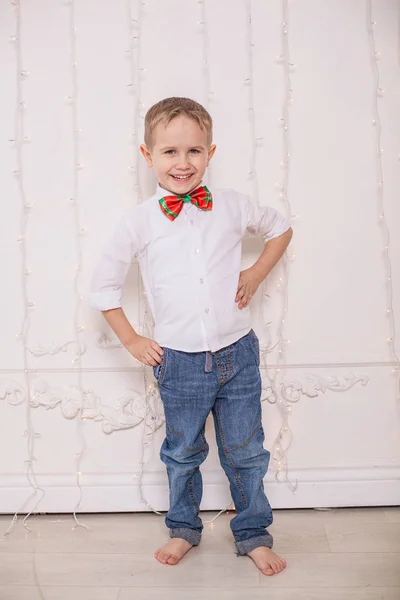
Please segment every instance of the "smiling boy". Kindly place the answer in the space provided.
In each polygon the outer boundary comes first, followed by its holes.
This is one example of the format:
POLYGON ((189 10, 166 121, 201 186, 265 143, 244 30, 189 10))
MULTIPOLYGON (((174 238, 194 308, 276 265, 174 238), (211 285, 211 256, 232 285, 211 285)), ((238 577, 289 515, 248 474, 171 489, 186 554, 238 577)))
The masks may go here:
POLYGON ((193 545, 199 545, 203 527, 199 512, 202 495, 202 479, 199 467, 206 457, 209 449, 205 436, 205 424, 209 413, 213 414, 220 462, 228 478, 236 513, 230 524, 239 556, 248 555, 265 575, 273 575, 286 567, 286 561, 271 551, 273 540, 267 529, 273 520, 271 507, 264 492, 263 479, 268 469, 270 454, 263 446, 264 438, 262 420, 258 338, 251 328, 249 302, 259 286, 283 254, 292 237, 292 230, 278 212, 271 208, 258 206, 247 196, 232 190, 210 190, 202 184, 204 173, 216 149, 212 142, 212 118, 198 102, 185 98, 167 98, 151 107, 145 118, 145 142, 140 149, 149 167, 153 168, 158 182, 155 195, 128 212, 121 221, 94 274, 90 304, 102 311, 107 321, 124 346, 137 360, 153 368, 164 407, 166 422, 166 436, 160 452, 161 459, 166 465, 170 491, 170 507, 165 520, 172 539, 154 554, 162 564, 176 565, 193 545), (155 321, 154 341, 135 332, 121 307, 121 289, 134 256, 138 260, 148 301, 155 321), (255 264, 240 272, 242 240, 246 232, 262 236, 266 246, 255 264))

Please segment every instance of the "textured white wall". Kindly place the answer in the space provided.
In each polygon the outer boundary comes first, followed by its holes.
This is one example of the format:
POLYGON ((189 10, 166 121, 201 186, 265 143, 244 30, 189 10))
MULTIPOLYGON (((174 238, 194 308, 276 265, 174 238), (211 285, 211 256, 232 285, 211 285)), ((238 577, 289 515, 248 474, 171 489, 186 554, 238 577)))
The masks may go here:
MULTIPOLYGON (((81 510, 144 510, 138 487, 144 427, 122 429, 144 415, 144 376, 124 350, 98 348, 99 331, 109 333, 101 316, 85 304, 92 269, 107 238, 123 210, 152 193, 155 183, 137 153, 135 140, 142 141, 144 113, 151 104, 170 95, 188 95, 208 106, 214 119, 217 150, 208 179, 210 187, 231 187, 253 194, 287 214, 288 205, 280 199, 276 183, 282 181, 283 132, 281 122, 286 84, 283 65, 275 58, 282 53, 282 3, 262 0, 174 0, 125 1, 121 0, 75 0, 77 99, 75 107, 66 99, 74 93, 71 63, 71 6, 60 0, 21 0, 21 37, 14 43, 16 16, 10 3, 0 3, 0 45, 2 93, 0 99, 1 275, 0 420, 0 512, 17 511, 31 493, 26 476, 27 444, 34 431, 34 464, 38 484, 46 489, 40 510, 73 511, 78 501, 76 454, 86 445, 80 466, 83 495, 81 510), (23 93, 25 135, 33 139, 22 145, 22 176, 27 202, 33 205, 26 217, 26 266, 33 272, 26 277, 19 238, 24 214, 16 169, 18 144, 14 144, 18 88, 23 93), (26 345, 42 357, 28 352, 24 363, 23 340, 17 338, 25 315, 23 290, 32 303, 26 345), (76 339, 75 316, 84 329, 79 335, 86 347, 79 366, 71 343, 61 352, 60 347, 76 339), (75 171, 74 138, 77 142, 79 162, 77 208, 72 204, 75 171), (26 77, 17 78, 16 52, 19 43, 26 77), (83 402, 78 387, 85 389, 85 422, 77 422, 76 415, 83 402), (29 408, 25 398, 30 378, 34 405, 29 408), (78 213, 85 234, 79 237, 75 217, 78 213), (82 250, 82 268, 77 278, 78 250, 82 250), (254 137, 259 139, 253 165, 254 137), (75 135, 74 113, 81 131, 75 135), (254 107, 254 132, 249 108, 254 107)), ((287 368, 277 375, 287 391, 299 389, 299 399, 288 416, 294 439, 287 455, 290 481, 300 480, 296 496, 286 482, 279 486, 272 479, 278 463, 272 460, 266 488, 274 506, 307 506, 399 503, 400 413, 390 342, 393 333, 388 307, 384 228, 380 219, 374 109, 374 76, 369 57, 366 0, 289 0, 288 38, 291 61, 297 65, 290 74, 293 93, 289 129, 291 148, 288 194, 295 233, 289 256, 288 281, 278 282, 283 273, 281 264, 267 282, 268 300, 260 291, 253 302, 254 325, 264 347, 276 344, 286 287, 288 295, 284 353, 287 368)), ((394 310, 400 332, 399 156, 400 152, 399 3, 395 0, 372 1, 376 47, 379 52, 380 85, 386 91, 378 101, 382 132, 385 219, 389 227, 394 310)), ((157 454, 164 433, 161 428, 145 448, 144 496, 158 509, 167 507, 166 476, 157 454)), ((213 444, 205 469, 205 507, 220 508, 229 504, 229 494, 213 444)), ((265 391, 264 417, 268 448, 272 449, 283 423, 282 410, 269 402, 265 391)), ((138 310, 137 273, 134 266, 126 286, 125 306, 135 328, 143 321, 143 301, 138 310)), ((245 240, 243 264, 249 265, 261 248, 257 241, 245 240)), ((276 374, 277 348, 266 356, 269 369, 263 369, 265 385, 276 374)), ((282 439, 283 448, 290 440, 287 430, 282 439)), ((213 438, 211 422, 207 434, 213 438)))

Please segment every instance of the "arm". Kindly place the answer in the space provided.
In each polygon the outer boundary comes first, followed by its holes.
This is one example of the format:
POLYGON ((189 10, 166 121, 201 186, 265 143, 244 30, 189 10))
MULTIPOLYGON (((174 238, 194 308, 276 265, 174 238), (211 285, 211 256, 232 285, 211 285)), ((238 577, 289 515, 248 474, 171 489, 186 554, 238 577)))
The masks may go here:
POLYGON ((264 250, 254 265, 249 269, 242 271, 240 275, 237 292, 235 300, 239 309, 246 307, 262 281, 264 280, 284 253, 292 237, 293 232, 289 225, 279 212, 272 208, 268 207, 263 207, 251 200, 250 196, 245 196, 242 203, 243 225, 243 231, 246 231, 254 235, 261 236, 265 243, 264 250))
POLYGON ((238 308, 241 309, 248 305, 249 302, 261 283, 267 276, 275 265, 283 255, 292 238, 293 232, 290 227, 286 232, 279 236, 270 240, 266 243, 263 251, 256 263, 250 268, 241 272, 235 302, 239 303, 238 308))
POLYGON ((121 306, 122 294, 122 287, 137 247, 137 240, 125 217, 119 223, 113 237, 104 251, 101 259, 95 270, 91 285, 90 304, 95 308, 101 311, 109 325, 123 345, 137 360, 148 366, 157 366, 162 360, 163 350, 155 341, 137 334, 129 322, 121 306))

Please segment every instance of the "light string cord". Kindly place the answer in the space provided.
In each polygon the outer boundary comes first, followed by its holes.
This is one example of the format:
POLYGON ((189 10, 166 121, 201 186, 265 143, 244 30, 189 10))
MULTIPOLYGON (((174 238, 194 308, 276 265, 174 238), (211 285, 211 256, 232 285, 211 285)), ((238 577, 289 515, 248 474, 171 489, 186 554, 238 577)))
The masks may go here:
MULTIPOLYGON (((75 247, 77 262, 74 280, 75 303, 74 314, 75 344, 77 349, 82 348, 82 334, 83 328, 80 324, 81 307, 83 298, 81 291, 81 281, 83 266, 83 252, 80 238, 82 234, 79 200, 79 172, 83 166, 80 162, 80 156, 78 118, 78 83, 76 51, 75 0, 70 0, 69 5, 70 62, 72 87, 71 104, 71 115, 73 151, 72 159, 73 163, 73 175, 72 194, 73 218, 76 232, 75 241, 75 247)), ((82 463, 86 453, 87 445, 83 429, 85 393, 82 378, 82 354, 78 351, 74 362, 77 367, 77 379, 81 402, 76 423, 76 430, 79 443, 79 451, 75 454, 76 476, 76 482, 79 492, 78 501, 72 513, 77 527, 83 527, 90 530, 88 526, 80 522, 77 516, 77 512, 81 505, 83 497, 83 489, 81 484, 82 470, 82 463)))
POLYGON ((366 20, 368 40, 368 45, 373 78, 373 101, 372 105, 373 113, 373 118, 372 123, 375 134, 375 153, 376 159, 377 193, 379 217, 384 245, 384 254, 387 296, 386 300, 387 304, 386 313, 389 321, 390 333, 387 340, 392 358, 395 364, 393 371, 397 377, 397 400, 400 401, 400 364, 399 357, 396 351, 396 327, 393 298, 392 266, 390 254, 390 232, 387 221, 385 212, 384 193, 384 180, 382 158, 383 151, 381 139, 382 137, 382 127, 379 108, 380 98, 384 95, 384 91, 381 87, 380 80, 380 73, 378 61, 380 54, 376 49, 374 30, 376 23, 373 19, 372 4, 372 0, 366 0, 366 20))
MULTIPOLYGON (((284 391, 284 375, 286 359, 285 320, 288 309, 288 257, 286 251, 281 261, 283 274, 278 285, 282 298, 282 306, 277 333, 278 342, 277 346, 278 350, 277 367, 271 379, 273 396, 282 418, 282 423, 278 435, 273 444, 272 451, 273 458, 277 461, 276 482, 281 483, 280 475, 283 471, 284 479, 295 494, 299 482, 292 483, 289 478, 287 454, 293 439, 293 433, 289 425, 289 414, 292 408, 285 398, 284 391)), ((283 171, 282 183, 279 184, 280 190, 280 198, 285 204, 288 221, 291 222, 291 206, 288 192, 290 175, 291 144, 290 131, 290 106, 292 102, 292 92, 291 71, 294 66, 290 60, 290 52, 288 35, 289 19, 289 13, 288 0, 282 0, 282 21, 281 26, 282 54, 278 57, 283 66, 284 72, 284 99, 281 119, 283 143, 283 158, 281 164, 283 171)))
MULTIPOLYGON (((129 45, 127 52, 129 59, 129 73, 130 81, 127 88, 133 93, 134 99, 133 131, 131 135, 133 146, 133 165, 129 168, 132 172, 134 196, 136 205, 141 203, 142 192, 139 171, 139 140, 140 122, 145 118, 141 113, 142 106, 141 97, 141 73, 147 70, 141 67, 141 43, 143 8, 149 4, 143 1, 139 2, 137 18, 133 18, 130 0, 126 0, 126 11, 128 23, 129 45)), ((151 506, 145 496, 143 488, 143 480, 145 467, 150 458, 152 451, 154 427, 150 422, 152 413, 151 408, 151 397, 154 392, 154 384, 148 384, 148 368, 142 363, 137 369, 142 374, 144 390, 144 415, 142 421, 142 436, 140 456, 140 470, 138 478, 138 485, 141 502, 151 511, 159 515, 162 515, 151 506), (149 456, 147 452, 148 446, 150 450, 149 456)), ((140 273, 139 265, 137 265, 138 297, 138 323, 141 335, 152 337, 152 326, 149 319, 146 295, 140 273), (145 306, 142 318, 142 302, 145 306)))
POLYGON ((197 22, 201 26, 202 38, 202 53, 203 71, 205 107, 208 111, 211 97, 213 95, 211 91, 209 57, 209 37, 207 15, 206 0, 199 0, 200 8, 200 21, 197 22))
POLYGON ((140 115, 141 105, 140 97, 141 95, 141 79, 140 75, 141 71, 140 65, 141 57, 141 31, 142 9, 148 3, 139 1, 137 18, 134 18, 132 13, 131 0, 126 0, 126 11, 128 23, 129 44, 127 54, 129 61, 129 77, 128 90, 133 96, 134 100, 133 104, 134 108, 132 118, 132 131, 130 135, 133 151, 133 159, 132 164, 129 168, 132 175, 132 187, 134 191, 136 204, 140 203, 139 178, 139 136, 141 113, 140 115))
POLYGON ((18 240, 21 251, 21 262, 22 272, 21 283, 24 306, 24 314, 21 332, 17 336, 23 343, 24 376, 26 393, 25 397, 26 407, 26 431, 28 458, 25 462, 27 481, 33 492, 14 515, 10 525, 4 535, 8 535, 13 531, 19 515, 23 512, 32 499, 41 494, 32 510, 23 518, 23 526, 30 531, 27 521, 31 514, 36 511, 45 494, 45 490, 38 485, 33 463, 37 460, 34 455, 35 441, 40 435, 34 431, 30 402, 32 385, 29 364, 27 342, 31 322, 30 317, 30 310, 36 305, 29 300, 29 292, 27 278, 31 273, 28 267, 26 236, 28 229, 30 211, 32 206, 27 200, 24 182, 23 147, 24 142, 29 140, 25 135, 25 103, 23 99, 22 86, 23 79, 30 74, 22 68, 21 25, 21 9, 20 0, 15 0, 11 2, 15 12, 15 34, 10 39, 14 43, 16 59, 16 105, 14 131, 14 141, 16 152, 16 168, 13 172, 16 179, 21 207, 20 228, 20 236, 18 240))
POLYGON ((248 177, 252 179, 253 191, 253 198, 258 205, 259 199, 259 189, 258 176, 256 167, 257 159, 257 144, 264 138, 256 138, 256 128, 254 102, 253 51, 254 44, 253 43, 252 18, 251 0, 246 0, 246 35, 247 57, 247 76, 244 82, 248 89, 248 116, 250 127, 250 132, 252 143, 250 162, 250 169, 248 177))
MULTIPOLYGON (((204 105, 206 110, 210 111, 210 104, 213 98, 216 94, 211 89, 211 79, 209 53, 209 33, 206 0, 198 0, 200 5, 200 19, 197 24, 201 27, 202 41, 202 63, 203 69, 204 91, 204 105)), ((207 169, 208 186, 212 186, 212 160, 207 169)))

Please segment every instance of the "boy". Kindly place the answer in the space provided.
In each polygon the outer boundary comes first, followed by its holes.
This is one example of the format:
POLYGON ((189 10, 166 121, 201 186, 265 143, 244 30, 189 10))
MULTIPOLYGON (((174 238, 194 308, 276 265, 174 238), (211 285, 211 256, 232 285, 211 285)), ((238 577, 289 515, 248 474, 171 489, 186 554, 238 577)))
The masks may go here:
POLYGON ((231 492, 237 514, 230 523, 239 555, 249 555, 263 574, 272 575, 284 569, 287 562, 272 551, 272 537, 266 529, 272 522, 272 511, 263 489, 263 478, 267 472, 270 455, 263 447, 264 435, 261 419, 261 385, 258 338, 251 328, 249 302, 260 284, 283 254, 292 237, 292 229, 274 209, 259 207, 246 196, 232 190, 210 191, 202 185, 203 176, 216 148, 212 143, 212 120, 207 111, 195 101, 185 98, 168 98, 151 107, 145 118, 145 143, 140 148, 148 166, 154 168, 158 183, 156 194, 127 213, 122 220, 94 275, 91 296, 92 305, 102 311, 107 321, 124 346, 136 359, 153 368, 165 410, 166 436, 159 455, 167 468, 170 492, 170 507, 165 520, 172 539, 154 554, 162 564, 176 565, 193 545, 199 545, 203 524, 198 514, 202 495, 202 480, 199 467, 209 452, 204 433, 206 418, 212 410, 221 465, 229 479, 231 492), (138 260, 148 301, 155 321, 155 341, 136 334, 121 308, 121 288, 134 255, 138 260), (261 235, 266 243, 262 254, 252 267, 240 272, 241 241, 246 231, 261 235))

